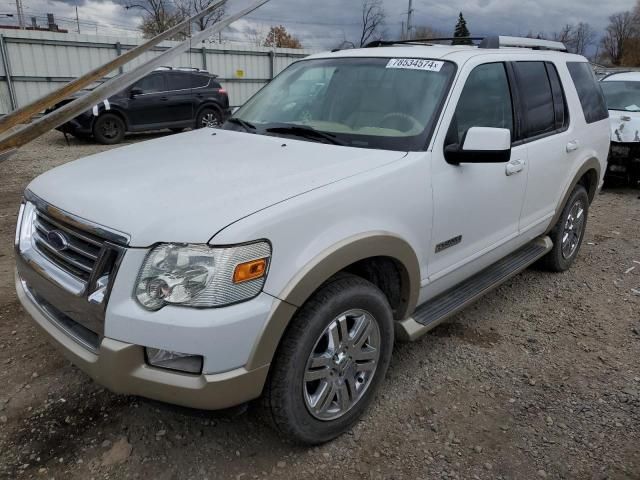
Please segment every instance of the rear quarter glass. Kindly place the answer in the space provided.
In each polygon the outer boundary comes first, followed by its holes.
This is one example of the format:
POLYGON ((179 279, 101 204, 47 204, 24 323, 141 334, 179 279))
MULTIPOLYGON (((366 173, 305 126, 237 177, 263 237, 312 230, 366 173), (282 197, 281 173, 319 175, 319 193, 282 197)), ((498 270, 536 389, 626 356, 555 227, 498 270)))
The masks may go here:
POLYGON ((567 62, 567 66, 579 97, 585 118, 588 124, 593 123, 609 118, 609 116, 604 95, 600 86, 590 65, 585 62, 567 62))

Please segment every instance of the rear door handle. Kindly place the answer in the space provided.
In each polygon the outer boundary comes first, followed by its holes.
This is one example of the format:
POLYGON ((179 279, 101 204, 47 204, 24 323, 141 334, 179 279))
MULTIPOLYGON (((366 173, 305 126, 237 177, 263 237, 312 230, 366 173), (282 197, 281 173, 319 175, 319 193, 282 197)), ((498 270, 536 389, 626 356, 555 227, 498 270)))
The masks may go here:
POLYGON ((168 97, 164 96, 159 99, 162 101, 168 101, 168 97))
POLYGON ((526 162, 523 160, 517 159, 519 160, 511 160, 511 161, 507 163, 505 172, 507 176, 511 176, 516 174, 520 172, 524 169, 526 162))
POLYGON ((575 140, 571 141, 567 144, 566 149, 567 153, 569 153, 578 150, 579 146, 579 142, 578 140, 575 140))

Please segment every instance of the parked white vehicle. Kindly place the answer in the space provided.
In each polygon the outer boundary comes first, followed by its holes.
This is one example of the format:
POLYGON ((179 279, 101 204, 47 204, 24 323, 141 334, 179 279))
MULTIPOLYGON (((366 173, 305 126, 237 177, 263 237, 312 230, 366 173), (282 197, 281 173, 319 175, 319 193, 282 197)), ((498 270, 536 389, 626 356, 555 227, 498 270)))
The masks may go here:
POLYGON ((221 130, 204 129, 124 147, 63 165, 35 179, 27 188, 16 235, 18 297, 32 318, 75 364, 111 390, 203 409, 226 408, 262 396, 277 427, 298 442, 321 443, 337 436, 354 424, 373 398, 387 371, 395 339, 416 339, 494 287, 539 259, 552 271, 565 271, 574 262, 583 239, 589 207, 602 183, 609 146, 609 126, 602 93, 585 58, 560 52, 557 43, 500 37, 503 45, 525 44, 534 48, 500 47, 496 38, 485 39, 480 47, 401 44, 319 54, 293 64, 243 106, 221 130))
POLYGON ((606 76, 601 80, 601 84, 609 110, 611 126, 611 150, 606 174, 607 178, 617 178, 631 184, 637 184, 640 180, 640 72, 617 72, 606 76))

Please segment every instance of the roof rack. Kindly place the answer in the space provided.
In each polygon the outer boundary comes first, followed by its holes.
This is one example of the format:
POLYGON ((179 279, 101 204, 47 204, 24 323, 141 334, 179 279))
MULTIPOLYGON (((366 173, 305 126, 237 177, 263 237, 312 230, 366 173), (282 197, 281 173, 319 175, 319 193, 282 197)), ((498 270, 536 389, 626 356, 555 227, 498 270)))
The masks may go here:
POLYGON ((189 71, 207 73, 209 72, 206 70, 195 67, 177 67, 165 66, 161 66, 154 69, 157 71, 165 71, 169 70, 182 71, 189 71))
POLYGON ((476 47, 484 49, 496 49, 504 47, 510 47, 527 48, 537 50, 549 50, 566 52, 567 48, 562 42, 522 37, 500 36, 488 36, 484 37, 450 37, 419 39, 403 40, 391 41, 379 40, 371 42, 364 47, 371 48, 396 45, 416 45, 433 44, 434 42, 451 41, 463 41, 480 42, 476 47))
POLYGON ((549 50, 566 52, 567 50, 566 46, 561 42, 534 38, 505 36, 498 36, 496 37, 486 37, 481 44, 479 48, 489 48, 512 47, 528 48, 536 50, 549 50), (489 46, 482 46, 485 42, 493 44, 489 46), (497 42, 497 46, 492 46, 496 44, 497 42))
POLYGON ((442 37, 440 38, 412 39, 404 40, 377 40, 366 44, 364 48, 373 48, 385 46, 400 45, 415 45, 430 44, 434 42, 449 41, 460 41, 462 40, 481 41, 486 37, 442 37))

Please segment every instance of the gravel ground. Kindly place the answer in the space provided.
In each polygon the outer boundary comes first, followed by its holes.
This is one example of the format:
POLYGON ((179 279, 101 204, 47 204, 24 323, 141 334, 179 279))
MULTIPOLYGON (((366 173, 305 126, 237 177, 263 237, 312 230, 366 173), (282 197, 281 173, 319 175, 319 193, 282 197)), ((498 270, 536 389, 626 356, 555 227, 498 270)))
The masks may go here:
MULTIPOLYGON (((550 478, 595 479, 640 479, 640 192, 629 190, 609 190, 598 196, 592 208, 586 239, 575 267, 564 275, 527 270, 415 344, 398 344, 386 383, 365 418, 346 435, 327 445, 308 449, 290 445, 265 426, 253 405, 220 412, 195 411, 107 392, 62 358, 41 336, 18 304, 13 287, 13 234, 20 194, 30 179, 53 166, 108 148, 72 140, 68 147, 60 134, 51 132, 0 166, 2 181, 0 193, 0 478, 125 478, 182 479, 325 478, 418 479, 527 479, 550 478)), ((129 141, 152 138, 142 135, 129 141)))

